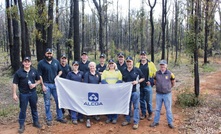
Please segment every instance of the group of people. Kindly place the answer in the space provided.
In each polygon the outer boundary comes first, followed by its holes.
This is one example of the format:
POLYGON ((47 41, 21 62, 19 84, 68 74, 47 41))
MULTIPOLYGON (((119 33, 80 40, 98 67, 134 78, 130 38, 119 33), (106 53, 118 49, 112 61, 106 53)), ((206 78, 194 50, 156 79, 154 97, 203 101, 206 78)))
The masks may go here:
MULTIPOLYGON (((140 54, 140 60, 134 66, 134 59, 130 56, 125 58, 123 53, 121 51, 117 56, 118 61, 116 62, 111 58, 106 65, 106 55, 101 53, 98 64, 89 61, 87 53, 83 52, 81 55, 81 61, 73 61, 71 68, 67 63, 67 59, 66 55, 61 55, 60 62, 53 57, 53 52, 51 48, 47 48, 45 52, 45 58, 39 61, 37 70, 31 66, 31 57, 24 57, 21 68, 17 70, 14 76, 12 89, 13 91, 13 98, 15 101, 19 101, 20 105, 19 122, 19 127, 18 132, 23 133, 25 129, 25 121, 28 102, 30 104, 33 121, 33 126, 38 128, 42 127, 39 122, 37 108, 37 100, 36 85, 41 84, 43 92, 46 118, 46 123, 48 126, 52 126, 52 122, 51 105, 50 100, 52 94, 56 105, 56 114, 57 112, 56 121, 63 123, 68 123, 63 117, 65 110, 58 107, 58 98, 54 78, 59 77, 71 80, 81 82, 97 84, 113 84, 125 82, 130 82, 133 84, 131 98, 129 106, 129 114, 125 116, 125 120, 122 124, 122 127, 131 124, 131 117, 133 117, 133 129, 138 129, 139 121, 146 118, 150 121, 152 118, 153 111, 152 104, 152 86, 156 84, 156 107, 154 120, 150 127, 154 127, 159 125, 160 113, 163 102, 166 109, 168 126, 173 129, 173 117, 171 108, 172 104, 171 88, 175 85, 175 76, 167 68, 167 63, 164 59, 160 61, 160 69, 158 72, 153 62, 148 60, 146 52, 142 51, 140 54), (19 91, 19 98, 16 93, 16 92, 17 88, 19 91), (139 89, 136 88, 140 85, 139 89), (141 108, 141 117, 140 114, 140 110, 141 108), (133 110, 131 109, 133 104, 133 110)), ((84 115, 72 110, 68 110, 70 116, 73 124, 77 125, 79 121, 84 123, 84 115)), ((110 123, 117 124, 118 114, 112 114, 107 116, 106 124, 110 123)), ((91 127, 90 116, 86 116, 86 127, 91 127)), ((96 120, 100 120, 100 116, 98 114, 93 116, 96 120)))

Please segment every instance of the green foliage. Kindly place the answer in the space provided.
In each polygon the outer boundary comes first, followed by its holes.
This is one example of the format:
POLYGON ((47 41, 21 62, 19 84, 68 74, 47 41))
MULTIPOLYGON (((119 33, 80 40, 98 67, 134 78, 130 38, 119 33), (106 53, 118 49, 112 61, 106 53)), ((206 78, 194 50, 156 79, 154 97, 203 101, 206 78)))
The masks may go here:
POLYGON ((182 107, 194 107, 202 104, 203 100, 201 97, 196 97, 194 93, 190 91, 190 89, 193 90, 191 87, 185 87, 187 88, 182 90, 178 93, 177 97, 176 104, 180 105, 182 107))
POLYGON ((202 66, 203 72, 214 72, 216 69, 212 66, 209 64, 205 64, 202 66))
POLYGON ((17 106, 11 105, 8 106, 0 109, 0 117, 6 117, 11 114, 15 112, 18 112, 19 111, 19 107, 16 105, 17 106))

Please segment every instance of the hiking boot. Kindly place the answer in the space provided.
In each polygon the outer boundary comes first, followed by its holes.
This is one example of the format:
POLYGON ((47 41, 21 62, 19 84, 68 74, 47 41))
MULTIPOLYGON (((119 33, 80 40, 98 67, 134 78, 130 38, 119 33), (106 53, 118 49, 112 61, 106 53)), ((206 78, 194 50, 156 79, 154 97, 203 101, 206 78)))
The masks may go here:
POLYGON ((78 124, 77 120, 73 120, 72 122, 75 126, 76 125, 78 124))
POLYGON ((46 121, 46 123, 48 126, 52 126, 52 121, 46 121))
POLYGON ((100 116, 96 115, 95 117, 94 115, 94 119, 97 121, 101 120, 100 119, 100 116))
POLYGON ((173 124, 168 124, 169 128, 173 129, 174 128, 173 124))
POLYGON ((115 118, 113 121, 112 119, 112 124, 116 124, 117 122, 117 120, 115 118))
POLYGON ((148 121, 152 120, 152 114, 149 114, 148 118, 147 119, 148 121))
POLYGON ((79 120, 82 124, 84 121, 84 119, 79 119, 79 120))
POLYGON ((130 124, 130 122, 124 121, 122 124, 122 126, 125 126, 130 124))
POLYGON ((66 120, 62 119, 57 119, 58 122, 66 124, 68 122, 66 120))
POLYGON ((111 119, 108 119, 104 122, 107 124, 109 124, 111 121, 111 119))
POLYGON ((133 127, 134 130, 138 129, 138 124, 134 124, 133 127))
POLYGON ((43 127, 38 123, 40 122, 35 122, 34 121, 33 126, 40 129, 41 128, 43 127))
POLYGON ((25 126, 23 125, 21 125, 18 130, 18 133, 23 133, 25 129, 25 126))
POLYGON ((159 123, 157 123, 153 122, 150 126, 151 127, 155 127, 159 125, 159 123))
POLYGON ((142 120, 146 118, 146 115, 142 115, 140 118, 140 120, 142 120))
POLYGON ((90 119, 87 119, 86 123, 86 127, 89 128, 91 127, 90 119))

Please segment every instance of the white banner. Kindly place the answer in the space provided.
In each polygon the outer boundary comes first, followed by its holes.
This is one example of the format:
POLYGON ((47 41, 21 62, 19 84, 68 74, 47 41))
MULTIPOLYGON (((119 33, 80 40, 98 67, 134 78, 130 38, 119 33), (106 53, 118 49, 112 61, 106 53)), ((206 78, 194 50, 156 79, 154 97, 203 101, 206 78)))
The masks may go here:
POLYGON ((83 114, 86 115, 93 115, 114 114, 125 114, 125 115, 129 114, 129 104, 132 91, 132 86, 131 82, 115 84, 92 84, 73 81, 70 80, 57 77, 55 80, 57 91, 59 105, 59 109, 60 108, 70 109, 83 114))

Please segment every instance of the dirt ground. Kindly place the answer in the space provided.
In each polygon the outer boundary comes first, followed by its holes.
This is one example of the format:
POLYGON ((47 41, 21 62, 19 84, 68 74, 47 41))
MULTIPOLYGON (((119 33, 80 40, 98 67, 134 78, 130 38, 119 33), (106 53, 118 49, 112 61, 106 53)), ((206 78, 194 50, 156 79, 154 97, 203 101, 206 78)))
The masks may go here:
MULTIPOLYGON (((39 100, 38 107, 40 122, 43 126, 42 130, 32 127, 32 120, 30 114, 30 107, 27 111, 27 116, 24 134, 58 134, 62 133, 71 134, 128 134, 148 134, 146 133, 161 134, 166 133, 166 134, 189 133, 214 133, 221 134, 221 102, 220 98, 221 94, 221 85, 219 84, 221 80, 221 69, 217 69, 216 72, 208 73, 202 73, 200 76, 201 81, 200 88, 200 92, 207 95, 205 103, 203 106, 196 108, 182 108, 175 104, 176 98, 180 88, 183 88, 188 83, 192 84, 193 79, 191 73, 186 73, 189 68, 186 66, 178 67, 170 69, 175 73, 177 81, 176 87, 174 87, 173 94, 173 104, 172 109, 174 118, 174 122, 175 128, 171 130, 168 126, 166 118, 166 114, 164 105, 162 109, 160 121, 160 125, 154 128, 150 128, 149 125, 153 122, 146 119, 140 121, 138 130, 132 130, 132 124, 122 127, 121 124, 124 120, 124 116, 120 114, 117 124, 105 124, 106 117, 101 115, 101 121, 96 121, 91 118, 92 124, 92 128, 86 128, 84 123, 78 123, 78 125, 72 124, 66 112, 65 117, 70 121, 66 124, 63 124, 53 121, 53 126, 47 127, 44 119, 45 117, 43 99, 41 95, 39 95, 39 100), (202 122, 206 119, 207 122, 202 122), (208 122, 208 120, 211 124, 211 127, 208 122), (212 100, 214 104, 211 103, 212 100), (206 105, 211 104, 211 106, 206 105), (204 129, 207 128, 207 130, 204 129)), ((15 109, 14 116, 10 115, 6 117, 0 116, 0 134, 13 134, 17 133, 18 127, 17 119, 18 117, 18 109, 15 109)), ((6 91, 2 90, 9 87, 7 86, 3 88, 1 84, 0 106, 4 106, 3 100, 9 100, 10 104, 6 103, 4 105, 19 105, 10 99, 11 95, 10 89, 6 89, 6 91)), ((155 89, 154 88, 153 101, 153 108, 155 108, 155 89)), ((214 62, 215 65, 220 67, 221 63, 220 60, 214 62)), ((55 116, 55 108, 54 103, 52 107, 54 116, 55 116)))

